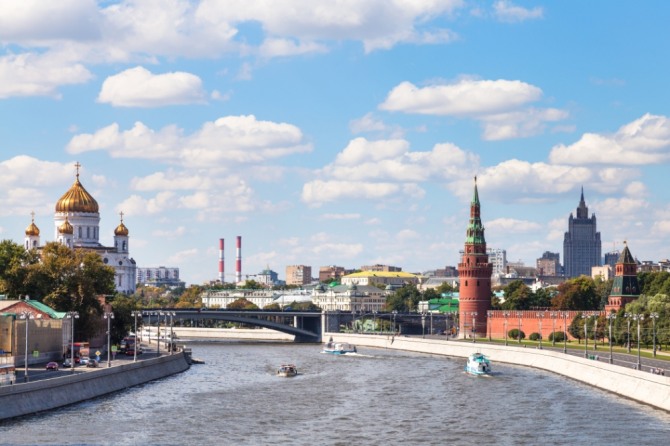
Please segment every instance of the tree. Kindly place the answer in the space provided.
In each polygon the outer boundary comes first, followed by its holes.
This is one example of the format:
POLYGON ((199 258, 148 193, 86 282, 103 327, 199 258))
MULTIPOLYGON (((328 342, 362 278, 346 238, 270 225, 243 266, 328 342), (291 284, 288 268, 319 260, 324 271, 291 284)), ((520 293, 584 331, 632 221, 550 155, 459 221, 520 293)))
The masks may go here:
POLYGON ((175 306, 177 308, 202 308, 202 302, 201 295, 203 291, 203 288, 197 285, 192 285, 184 291, 179 298, 175 306))
POLYGON ((594 310, 599 308, 599 299, 596 293, 594 281, 589 277, 583 275, 576 278, 570 279, 558 286, 558 294, 552 298, 552 308, 559 310, 594 310))
POLYGON ((33 290, 26 281, 28 273, 28 266, 33 265, 39 262, 39 258, 36 250, 26 251, 24 247, 8 240, 3 240, 0 244, 0 294, 4 294, 8 295, 10 299, 16 299, 22 295, 29 295, 32 297, 37 297, 33 290))
POLYGON ((424 290, 422 294, 422 299, 428 301, 434 299, 438 299, 442 296, 435 290, 437 289, 430 288, 425 290, 424 290))
MULTIPOLYGON (((135 332, 135 318, 132 314, 133 311, 137 311, 141 309, 141 305, 135 298, 118 293, 110 301, 114 314, 114 318, 111 322, 111 341, 118 344, 130 331, 135 332)), ((138 316, 137 325, 139 330, 142 324, 142 318, 138 316)))
POLYGON ((406 312, 417 311, 418 303, 421 299, 421 293, 414 284, 405 284, 404 286, 398 289, 387 297, 386 304, 388 311, 392 311, 395 310, 401 312, 406 312))
POLYGON ((532 292, 528 286, 526 286, 522 280, 515 280, 508 284, 504 289, 505 299, 501 306, 503 310, 528 310, 530 307, 532 292))
POLYGON ((237 310, 258 310, 257 306, 248 300, 244 298, 240 298, 227 305, 226 309, 237 310))
POLYGON ((580 312, 575 316, 568 327, 568 331, 570 335, 574 338, 578 339, 579 343, 584 337, 584 321, 582 317, 582 313, 580 312))
POLYGON ((442 282, 436 289, 436 292, 441 295, 444 294, 452 293, 454 291, 454 287, 449 283, 445 281, 446 282, 442 282))

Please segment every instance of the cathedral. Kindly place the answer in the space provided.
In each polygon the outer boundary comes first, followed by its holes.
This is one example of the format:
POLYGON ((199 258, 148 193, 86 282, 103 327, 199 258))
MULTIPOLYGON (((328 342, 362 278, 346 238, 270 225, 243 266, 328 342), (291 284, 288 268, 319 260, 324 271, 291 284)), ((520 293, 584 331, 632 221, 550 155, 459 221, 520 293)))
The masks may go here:
MULTIPOLYGON (((110 247, 103 246, 99 241, 99 229, 100 217, 98 203, 86 190, 79 180, 79 173, 80 163, 75 164, 77 170, 75 182, 65 194, 56 202, 54 218, 54 238, 56 242, 71 248, 79 248, 96 252, 100 255, 106 265, 113 267, 115 271, 115 286, 117 292, 131 294, 135 292, 137 268, 135 260, 130 256, 129 247, 129 231, 123 222, 123 212, 119 224, 114 231, 114 246, 110 247)), ((40 249, 40 230, 34 222, 34 212, 31 224, 25 229, 25 249, 40 249)))

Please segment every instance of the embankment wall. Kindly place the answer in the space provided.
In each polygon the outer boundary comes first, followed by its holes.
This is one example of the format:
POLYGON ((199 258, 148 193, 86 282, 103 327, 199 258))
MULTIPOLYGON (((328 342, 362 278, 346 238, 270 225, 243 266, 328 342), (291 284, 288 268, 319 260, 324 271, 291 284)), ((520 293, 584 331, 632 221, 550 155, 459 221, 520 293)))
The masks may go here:
POLYGON ((231 329, 211 328, 189 327, 174 327, 174 331, 179 340, 194 339, 223 339, 252 340, 293 341, 296 336, 269 329, 231 329))
POLYGON ((347 342, 360 346, 383 348, 466 358, 474 352, 480 352, 489 357, 495 368, 495 363, 506 363, 531 367, 555 373, 648 405, 670 412, 670 377, 658 375, 579 357, 552 350, 464 342, 460 341, 450 341, 398 336, 377 336, 335 333, 325 333, 323 339, 332 337, 335 342, 347 342))
POLYGON ((0 420, 39 412, 83 401, 127 388, 182 372, 190 368, 186 355, 182 352, 171 355, 167 355, 157 358, 147 359, 107 368, 102 368, 59 377, 26 383, 0 387, 0 420))

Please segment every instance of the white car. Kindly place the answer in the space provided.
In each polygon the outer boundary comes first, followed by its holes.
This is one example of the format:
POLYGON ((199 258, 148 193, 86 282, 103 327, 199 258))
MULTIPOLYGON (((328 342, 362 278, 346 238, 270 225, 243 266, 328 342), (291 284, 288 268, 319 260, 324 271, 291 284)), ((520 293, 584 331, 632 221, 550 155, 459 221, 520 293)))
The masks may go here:
POLYGON ((79 363, 81 365, 87 365, 89 363, 90 359, 89 357, 81 357, 79 363))

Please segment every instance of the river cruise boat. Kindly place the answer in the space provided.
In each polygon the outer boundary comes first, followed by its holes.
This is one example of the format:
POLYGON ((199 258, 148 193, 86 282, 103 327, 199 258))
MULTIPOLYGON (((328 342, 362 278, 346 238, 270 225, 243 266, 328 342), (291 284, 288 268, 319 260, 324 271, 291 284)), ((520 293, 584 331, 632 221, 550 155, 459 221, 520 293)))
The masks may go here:
POLYGON ((340 355, 356 353, 357 351, 355 345, 347 343, 338 343, 330 341, 326 344, 324 348, 323 353, 327 353, 331 354, 340 355))
POLYGON ((279 376, 284 377, 293 377, 297 375, 298 373, 297 368, 295 365, 291 364, 285 364, 280 366, 277 370, 276 374, 279 376))
POLYGON ((487 375, 491 373, 491 367, 489 359, 481 353, 474 353, 469 356, 465 367, 465 371, 471 374, 476 375, 487 375))

